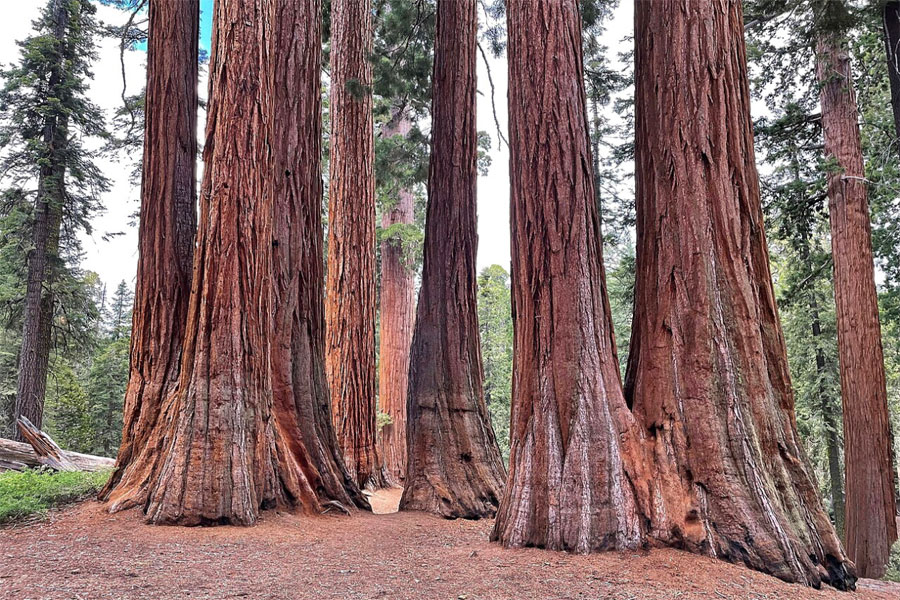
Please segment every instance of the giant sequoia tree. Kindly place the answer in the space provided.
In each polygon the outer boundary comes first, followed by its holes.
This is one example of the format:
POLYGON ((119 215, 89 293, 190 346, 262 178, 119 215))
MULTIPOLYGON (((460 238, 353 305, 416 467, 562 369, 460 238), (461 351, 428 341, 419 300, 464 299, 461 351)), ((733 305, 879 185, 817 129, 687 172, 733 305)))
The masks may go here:
POLYGON ((493 535, 508 546, 534 545, 583 551, 638 546, 647 541, 673 545, 753 567, 790 581, 850 587, 854 580, 830 522, 823 511, 796 432, 785 350, 772 292, 754 160, 740 2, 701 0, 685 10, 676 2, 636 2, 636 159, 638 234, 636 306, 625 396, 619 378, 604 282, 581 71, 580 24, 577 1, 525 0, 509 4, 513 281, 515 340, 511 473, 493 535), (560 140, 549 148, 542 140, 560 140))
POLYGON ((210 97, 201 214, 179 385, 167 400, 147 447, 160 448, 142 458, 148 468, 126 474, 111 495, 111 510, 141 504, 151 522, 185 524, 254 523, 261 508, 282 505, 316 511, 326 504, 367 506, 365 500, 341 464, 328 414, 324 369, 321 276, 319 152, 320 118, 319 90, 320 46, 319 3, 315 1, 225 0, 216 3, 210 77, 210 97))
POLYGON ((741 3, 702 1, 686 13, 672 6, 636 4, 636 89, 637 271, 633 332, 625 394, 646 431, 669 496, 681 492, 687 510, 671 511, 653 525, 685 546, 763 570, 785 579, 817 585, 821 578, 839 587, 852 583, 839 542, 821 504, 796 429, 785 346, 773 295, 754 157, 741 3))
POLYGON ((196 221, 196 178, 198 81, 199 0, 152 0, 149 5, 149 33, 147 53, 147 81, 144 110, 145 122, 137 278, 132 324, 130 371, 123 412, 123 429, 116 469, 105 490, 113 489, 127 468, 142 469, 146 463, 132 466, 154 430, 164 400, 174 389, 178 379, 191 284, 191 272, 196 221))
MULTIPOLYGON (((383 211, 382 220, 380 304, 380 314, 378 399, 380 411, 391 419, 382 427, 379 439, 380 458, 387 483, 400 485, 404 482, 407 458, 406 419, 410 351, 415 320, 415 267, 410 250, 404 242, 405 228, 413 225, 415 195, 409 188, 402 186, 396 190, 395 203, 383 211)), ((404 109, 396 112, 381 132, 382 137, 408 136, 412 124, 404 109)))
POLYGON ((346 464, 360 486, 382 483, 376 452, 375 355, 375 194, 371 56, 373 28, 370 0, 332 0, 331 13, 332 43, 331 64, 331 145, 329 192, 328 260, 326 307, 326 362, 331 393, 334 425, 346 464))
POLYGON ((884 363, 875 279, 866 184, 857 110, 848 55, 836 31, 821 35, 816 48, 816 54, 826 158, 830 161, 827 176, 843 412, 846 486, 846 509, 845 526, 847 551, 862 576, 880 577, 884 572, 892 543, 897 539, 896 508, 884 363))
POLYGON ((514 327, 514 356, 510 440, 510 475, 492 537, 509 546, 534 546, 582 552, 640 546, 642 533, 636 500, 624 469, 637 456, 637 441, 632 434, 620 439, 619 432, 636 432, 623 396, 605 285, 599 217, 594 194, 582 68, 581 29, 577 0, 529 0, 508 5, 512 280, 514 327), (544 140, 555 139, 551 153, 544 140))
POLYGON ((432 102, 432 149, 429 173, 424 265, 410 360, 407 425, 408 458, 405 488, 400 506, 402 510, 424 510, 452 518, 479 518, 495 514, 505 474, 483 396, 483 378, 477 323, 475 265, 477 237, 476 228, 477 140, 475 112, 476 74, 476 0, 438 0, 432 102))

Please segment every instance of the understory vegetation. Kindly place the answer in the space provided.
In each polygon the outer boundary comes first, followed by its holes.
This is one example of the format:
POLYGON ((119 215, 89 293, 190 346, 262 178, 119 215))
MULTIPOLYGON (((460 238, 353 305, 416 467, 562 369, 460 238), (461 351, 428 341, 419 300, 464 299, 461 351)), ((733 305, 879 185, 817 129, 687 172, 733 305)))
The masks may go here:
POLYGON ((7 523, 45 514, 50 509, 85 498, 98 492, 109 478, 109 471, 89 472, 55 472, 44 469, 29 469, 21 472, 0 472, 0 524, 7 523))

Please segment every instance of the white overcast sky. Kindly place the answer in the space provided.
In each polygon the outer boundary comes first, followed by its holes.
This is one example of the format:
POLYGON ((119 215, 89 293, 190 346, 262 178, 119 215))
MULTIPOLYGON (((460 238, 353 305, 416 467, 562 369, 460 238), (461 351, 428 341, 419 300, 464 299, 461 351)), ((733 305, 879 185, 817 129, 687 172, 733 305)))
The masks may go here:
MULTIPOLYGON (((94 233, 84 237, 84 268, 97 272, 111 289, 122 279, 133 288, 137 259, 137 228, 129 225, 137 208, 138 191, 128 182, 131 163, 102 160, 99 165, 113 183, 112 188, 103 197, 105 212, 94 220, 94 233), (104 234, 124 231, 123 235, 104 240, 104 234)), ((509 235, 509 213, 508 148, 498 149, 490 99, 490 89, 484 64, 479 57, 478 88, 478 128, 492 134, 495 140, 491 151, 492 164, 488 174, 479 178, 478 187, 479 237, 478 268, 497 263, 508 268, 510 258, 509 235)), ((30 35, 32 22, 45 0, 0 0, 0 64, 6 66, 18 60, 19 49, 15 42, 30 35)), ((94 78, 90 87, 90 98, 104 110, 109 120, 121 102, 120 96, 122 88, 118 45, 114 39, 103 39, 98 50, 99 58, 94 65, 94 78)), ((507 74, 505 59, 491 59, 491 72, 496 89, 497 117, 506 136, 507 108, 506 104, 507 74)), ((630 34, 632 27, 631 2, 624 0, 608 29, 608 45, 613 48, 621 47, 621 40, 630 34)), ((126 53, 126 68, 129 90, 133 93, 141 88, 144 77, 144 52, 126 53)), ((123 12, 99 5, 97 14, 102 21, 119 24, 124 22, 123 12)), ((201 96, 206 97, 206 80, 201 82, 201 96)))

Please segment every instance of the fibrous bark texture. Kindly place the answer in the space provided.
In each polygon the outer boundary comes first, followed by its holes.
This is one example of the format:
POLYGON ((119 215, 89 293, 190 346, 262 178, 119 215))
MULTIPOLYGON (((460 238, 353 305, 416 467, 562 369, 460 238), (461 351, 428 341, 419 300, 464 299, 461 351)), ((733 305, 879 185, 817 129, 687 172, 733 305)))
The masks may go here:
POLYGON ((603 270, 600 224, 594 194, 581 55, 581 27, 577 0, 525 0, 508 4, 512 273, 514 332, 513 395, 511 413, 510 475, 491 538, 510 546, 533 546, 582 552, 637 547, 643 543, 639 509, 625 470, 638 448, 633 423, 623 397, 603 270))
POLYGON ((370 0, 333 0, 331 8, 332 45, 331 74, 331 145, 329 192, 328 260, 326 300, 326 364, 332 400, 332 416, 345 463, 360 486, 382 484, 376 448, 375 353, 375 198, 372 75, 371 60, 373 28, 370 0))
POLYGON ((432 146, 430 164, 423 272, 410 360, 407 423, 408 460, 405 487, 400 506, 401 510, 423 510, 451 518, 480 518, 494 515, 506 475, 484 400, 476 302, 476 219, 477 141, 475 112, 476 74, 476 0, 438 0, 432 96, 432 146))
POLYGON ((852 587, 855 580, 820 501, 796 432, 785 348, 773 298, 755 167, 740 2, 729 0, 636 2, 636 77, 637 281, 633 335, 624 397, 618 373, 604 280, 581 71, 581 27, 576 0, 527 0, 508 4, 512 177, 513 301, 515 325, 511 476, 492 537, 508 545, 535 545, 584 551, 654 544, 670 545, 740 563, 794 582, 852 587))
POLYGON ((163 436, 147 476, 122 478, 123 495, 113 495, 111 510, 142 504, 150 522, 190 525, 226 523, 253 524, 262 508, 281 505, 315 511, 328 504, 368 506, 359 491, 341 467, 327 409, 322 331, 320 226, 314 214, 320 207, 318 168, 320 120, 318 83, 320 58, 319 3, 315 0, 224 0, 215 4, 210 80, 210 98, 199 228, 180 377, 177 390, 166 400, 154 436, 163 436), (300 235, 295 254, 281 251, 280 234, 288 245, 300 235))
MULTIPOLYGON (((406 419, 410 351, 415 320, 415 272, 411 254, 404 250, 401 240, 384 239, 381 243, 381 266, 378 400, 380 411, 390 417, 390 422, 381 428, 379 448, 386 483, 403 486, 407 460, 406 419)), ((386 229, 396 224, 414 224, 414 193, 408 189, 402 188, 397 191, 396 203, 382 214, 382 228, 386 229)), ((409 135, 412 123, 402 110, 382 129, 381 135, 386 138, 409 135)))
POLYGON ((159 452, 159 448, 147 446, 159 416, 164 399, 174 390, 178 380, 191 283, 191 274, 196 223, 196 180, 198 81, 199 0, 150 0, 149 11, 144 145, 137 278, 132 324, 130 370, 123 411, 123 433, 115 470, 100 497, 106 498, 128 469, 143 469, 149 464, 145 459, 135 462, 141 452, 159 452))
MULTIPOLYGON (((19 358, 15 418, 25 417, 39 429, 42 423, 51 340, 52 322, 55 303, 53 289, 55 264, 58 260, 61 220, 66 197, 65 188, 66 164, 68 148, 68 114, 63 109, 49 109, 43 118, 43 144, 46 152, 38 176, 38 189, 31 235, 32 246, 27 253, 27 276, 24 303, 22 341, 19 358)), ((72 17, 70 9, 63 0, 53 0, 53 42, 56 47, 56 59, 50 70, 48 85, 50 95, 61 99, 66 92, 61 88, 67 80, 66 71, 71 51, 66 36, 72 17)), ((13 433, 16 440, 22 442, 27 441, 17 427, 13 433)))
POLYGON ((670 509, 654 518, 650 534, 691 550, 745 564, 783 579, 817 586, 824 580, 838 587, 853 586, 854 579, 831 523, 825 513, 796 428, 786 350, 774 300, 754 158, 750 102, 740 1, 702 0, 686 3, 673 0, 655 3, 636 2, 636 146, 637 270, 632 344, 626 378, 626 395, 643 427, 669 498, 680 490, 686 500, 681 510, 670 509))
POLYGON ((892 543, 897 539, 896 515, 888 406, 872 248, 866 186, 855 95, 853 90, 849 56, 834 36, 821 37, 817 45, 817 75, 821 86, 820 97, 826 157, 836 164, 827 174, 841 386, 843 410, 846 489, 845 541, 848 555, 862 576, 879 577, 883 574, 892 543))
POLYGON ((277 429, 291 451, 284 456, 290 467, 284 471, 299 479, 289 486, 302 491, 301 504, 312 509, 334 500, 345 506, 369 507, 350 472, 345 467, 332 424, 331 404, 325 369, 324 263, 321 213, 322 193, 321 152, 321 24, 318 0, 276 0, 274 96, 276 125, 273 134, 275 213, 274 217, 275 333, 272 348, 272 381, 277 429), (297 123, 300 127, 279 127, 278 123, 297 123))
POLYGON ((890 0, 883 5, 883 21, 886 55, 891 96, 891 104, 894 121, 897 151, 900 152, 900 1, 890 0))

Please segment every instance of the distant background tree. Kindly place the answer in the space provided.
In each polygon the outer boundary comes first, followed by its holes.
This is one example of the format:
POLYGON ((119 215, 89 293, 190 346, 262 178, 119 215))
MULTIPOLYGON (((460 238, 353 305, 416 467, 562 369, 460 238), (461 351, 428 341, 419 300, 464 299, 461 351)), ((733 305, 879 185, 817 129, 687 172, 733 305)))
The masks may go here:
POLYGON ((508 271, 499 265, 492 265, 482 269, 477 279, 478 289, 478 317, 484 373, 484 395, 497 441, 503 457, 504 465, 508 462, 510 446, 510 406, 511 400, 513 333, 511 310, 510 279, 508 271))
POLYGON ((23 41, 21 62, 3 72, 5 83, 0 93, 0 147, 4 152, 1 167, 9 184, 0 211, 0 217, 19 226, 10 229, 5 243, 19 247, 25 265, 18 270, 21 283, 6 288, 20 291, 21 344, 18 353, 18 375, 15 416, 25 416, 41 427, 49 362, 58 323, 76 335, 75 327, 57 319, 65 306, 60 297, 78 286, 74 284, 80 248, 78 233, 90 229, 90 219, 100 208, 99 196, 109 184, 93 162, 97 153, 87 149, 89 140, 106 137, 103 115, 86 97, 91 63, 94 59, 97 30, 94 5, 85 1, 49 0, 35 24, 36 34, 23 41))

